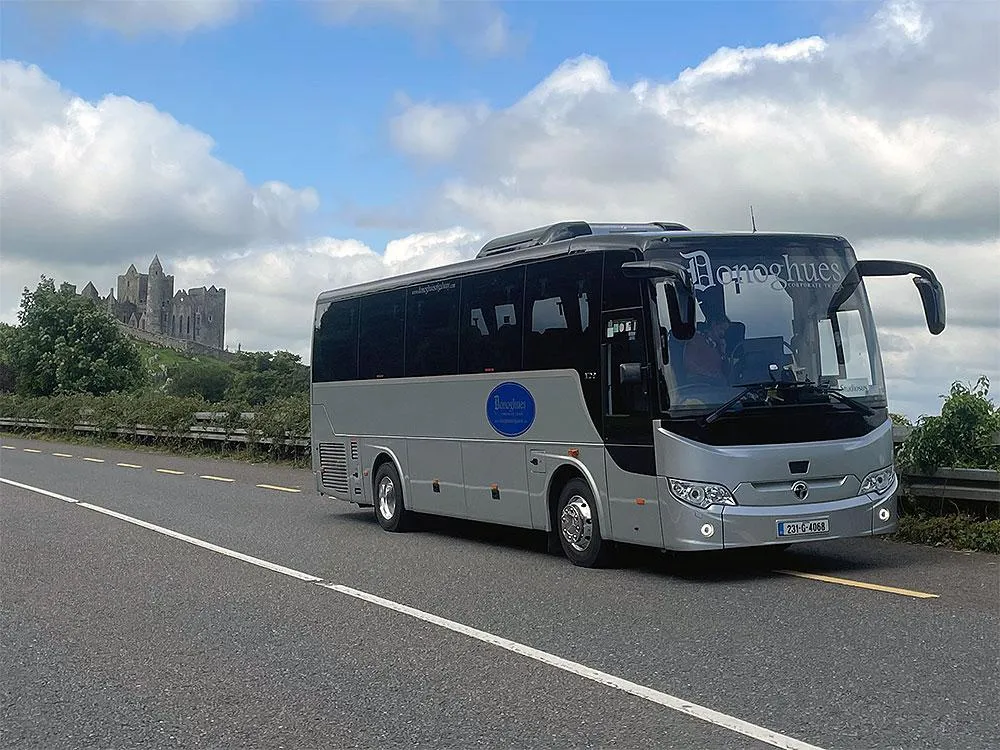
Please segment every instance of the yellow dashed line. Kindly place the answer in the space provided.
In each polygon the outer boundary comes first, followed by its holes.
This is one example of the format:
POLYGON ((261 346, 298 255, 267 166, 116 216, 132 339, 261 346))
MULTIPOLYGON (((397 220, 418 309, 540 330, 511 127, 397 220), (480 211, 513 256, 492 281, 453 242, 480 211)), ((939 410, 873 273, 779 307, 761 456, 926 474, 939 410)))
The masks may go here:
POLYGON ((182 471, 173 470, 169 469, 157 468, 156 471, 162 473, 174 475, 182 475, 185 473, 182 471))
POLYGON ((138 469, 142 468, 142 466, 134 464, 128 463, 117 463, 117 466, 121 467, 138 469))
POLYGON ((72 458, 72 454, 69 454, 57 452, 53 452, 52 455, 57 457, 68 458, 72 458))
POLYGON ((200 478, 204 479, 225 482, 234 482, 234 479, 214 476, 208 475, 201 475, 200 478))
POLYGON ((302 490, 295 488, 291 488, 266 484, 257 484, 256 486, 259 488, 275 490, 280 491, 294 493, 298 493, 302 490))
POLYGON ((95 458, 87 457, 83 457, 82 460, 90 462, 100 463, 104 463, 104 459, 95 458))
POLYGON ((817 574, 786 570, 777 570, 778 573, 813 580, 883 592, 923 599, 939 598, 939 595, 935 594, 894 587, 817 574))
POLYGON ((24 448, 23 450, 24 452, 33 453, 37 454, 42 452, 40 450, 34 449, 24 448))

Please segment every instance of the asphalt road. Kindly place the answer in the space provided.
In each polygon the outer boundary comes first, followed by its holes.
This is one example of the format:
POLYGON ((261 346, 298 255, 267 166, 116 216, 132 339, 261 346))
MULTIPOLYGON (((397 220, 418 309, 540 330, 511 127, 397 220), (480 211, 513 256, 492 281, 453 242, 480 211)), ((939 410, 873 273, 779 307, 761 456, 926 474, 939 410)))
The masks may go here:
POLYGON ((0 483, 0 562, 3 566, 0 748, 220 748, 463 747, 768 748, 790 739, 822 748, 988 748, 999 734, 1000 558, 871 540, 804 545, 782 555, 671 556, 629 549, 612 570, 583 570, 546 551, 536 534, 471 523, 428 519, 417 532, 395 536, 381 531, 369 511, 317 497, 309 471, 5 438, 0 453, 0 477, 61 495, 63 499, 0 483))

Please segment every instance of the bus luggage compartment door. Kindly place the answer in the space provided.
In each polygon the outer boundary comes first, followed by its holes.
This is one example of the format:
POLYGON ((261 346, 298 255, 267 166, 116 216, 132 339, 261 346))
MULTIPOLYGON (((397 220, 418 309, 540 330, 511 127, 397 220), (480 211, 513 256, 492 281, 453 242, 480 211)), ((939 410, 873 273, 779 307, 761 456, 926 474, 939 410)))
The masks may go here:
POLYGON ((531 521, 528 498, 527 473, 525 467, 525 449, 523 444, 495 442, 471 442, 462 444, 462 461, 465 473, 466 503, 470 517, 478 520, 531 528, 531 521))

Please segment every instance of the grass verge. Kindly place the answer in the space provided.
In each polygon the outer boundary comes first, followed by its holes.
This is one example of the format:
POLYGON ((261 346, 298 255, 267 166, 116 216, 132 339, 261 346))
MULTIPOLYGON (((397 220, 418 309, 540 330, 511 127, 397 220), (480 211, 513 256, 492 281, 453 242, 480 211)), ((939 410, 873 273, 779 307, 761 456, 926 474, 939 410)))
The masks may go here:
POLYGON ((966 514, 934 515, 919 512, 901 515, 897 532, 887 538, 894 540, 928 546, 948 548, 965 551, 977 551, 995 554, 1000 554, 1000 520, 992 519, 982 520, 966 514))

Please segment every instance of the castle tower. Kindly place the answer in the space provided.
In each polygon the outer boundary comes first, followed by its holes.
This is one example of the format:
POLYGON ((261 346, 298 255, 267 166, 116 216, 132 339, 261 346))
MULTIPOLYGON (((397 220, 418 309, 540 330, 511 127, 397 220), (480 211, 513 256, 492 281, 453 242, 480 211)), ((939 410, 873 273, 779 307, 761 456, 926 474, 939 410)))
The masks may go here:
POLYGON ((173 295, 173 277, 165 275, 157 254, 155 255, 149 268, 145 309, 145 320, 146 330, 155 333, 170 333, 170 308, 173 295))
POLYGON ((225 288, 218 288, 213 285, 207 290, 205 297, 205 307, 203 323, 201 330, 203 343, 218 349, 224 349, 225 331, 226 293, 225 288))

